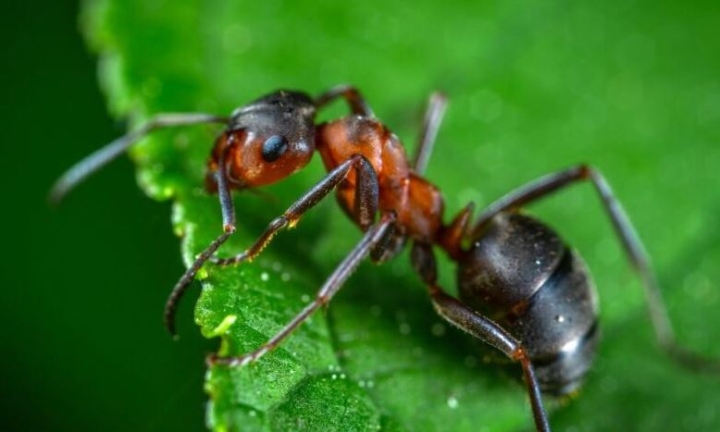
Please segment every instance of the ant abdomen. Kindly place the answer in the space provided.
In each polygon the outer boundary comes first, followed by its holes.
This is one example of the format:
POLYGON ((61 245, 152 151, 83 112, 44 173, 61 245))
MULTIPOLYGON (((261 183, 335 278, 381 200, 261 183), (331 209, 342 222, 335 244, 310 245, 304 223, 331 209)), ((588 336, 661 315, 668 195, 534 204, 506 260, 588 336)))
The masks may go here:
POLYGON ((648 257, 633 226, 601 172, 589 165, 577 165, 539 178, 516 189, 490 204, 471 226, 472 202, 447 225, 443 222, 444 203, 440 190, 423 176, 446 104, 446 98, 437 92, 430 98, 414 158, 409 160, 399 139, 376 118, 356 87, 341 84, 314 98, 301 91, 278 90, 237 109, 229 117, 198 113, 159 114, 138 129, 120 137, 73 166, 53 186, 49 199, 56 203, 82 181, 156 129, 214 123, 225 125, 209 159, 206 181, 207 189, 219 196, 223 230, 205 247, 178 281, 167 299, 164 316, 167 329, 175 335, 174 318, 178 302, 202 267, 209 262, 222 266, 247 262, 258 256, 279 231, 295 226, 302 216, 335 190, 342 208, 363 232, 362 238, 327 278, 312 300, 267 342, 250 352, 227 357, 209 356, 209 365, 245 366, 277 347, 316 311, 326 306, 365 257, 380 262, 396 255, 408 240, 412 241, 411 261, 440 317, 494 348, 521 366, 537 431, 551 431, 540 392, 564 396, 577 388, 590 368, 599 338, 596 293, 581 257, 567 246, 553 230, 537 220, 513 211, 579 182, 591 182, 644 289, 657 342, 676 362, 695 370, 720 371, 720 361, 678 346, 648 257), (315 152, 319 153, 328 173, 272 221, 249 247, 233 257, 221 258, 216 253, 237 229, 232 192, 273 184, 304 168, 315 152), (459 300, 440 285, 434 251, 441 248, 458 266, 459 300), (326 123, 316 123, 316 112, 338 99, 346 101, 351 114, 326 123))
POLYGON ((541 389, 545 393, 559 395, 570 393, 579 386, 592 363, 599 334, 597 323, 597 296, 586 267, 578 254, 567 247, 554 231, 539 221, 525 215, 501 213, 492 220, 479 238, 462 257, 458 266, 459 295, 463 302, 490 318, 520 341, 533 363, 541 389))

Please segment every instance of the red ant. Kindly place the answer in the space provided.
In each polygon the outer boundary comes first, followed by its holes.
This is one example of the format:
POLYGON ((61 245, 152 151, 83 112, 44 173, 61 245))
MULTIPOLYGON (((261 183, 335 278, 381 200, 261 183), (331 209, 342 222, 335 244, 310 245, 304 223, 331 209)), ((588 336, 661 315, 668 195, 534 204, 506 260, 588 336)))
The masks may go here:
POLYGON ((398 138, 377 120, 357 89, 340 85, 314 99, 302 92, 279 90, 235 110, 229 118, 205 114, 160 114, 136 131, 123 136, 75 165, 58 180, 51 192, 51 199, 58 202, 69 190, 155 129, 205 123, 225 123, 225 131, 218 137, 208 164, 206 189, 219 194, 224 230, 196 259, 172 290, 165 307, 165 325, 173 335, 175 307, 202 265, 209 261, 221 266, 243 262, 257 256, 279 230, 295 225, 302 215, 335 189, 340 206, 365 234, 324 283, 313 300, 278 333, 255 351, 234 357, 211 356, 208 363, 241 366, 256 360, 279 344, 320 307, 329 303, 356 266, 368 256, 377 263, 394 257, 409 239, 413 240, 411 259, 440 317, 493 347, 521 365, 537 431, 551 430, 540 394, 566 395, 579 386, 592 362, 598 340, 597 296, 582 259, 546 225, 517 211, 522 207, 577 182, 589 181, 594 187, 622 245, 643 285, 657 342, 675 361, 695 369, 719 371, 720 363, 678 347, 646 252, 629 220, 602 174, 592 166, 580 165, 542 177, 515 190, 490 205, 471 224, 472 204, 467 205, 448 225, 443 222, 443 199, 437 187, 422 178, 446 105, 445 97, 436 93, 430 98, 415 159, 410 163, 398 138), (307 165, 316 149, 329 173, 271 223, 250 248, 231 258, 215 258, 215 252, 236 230, 232 191, 259 187, 282 180, 307 165), (459 300, 438 285, 434 246, 441 248, 458 266, 459 300), (346 100, 352 114, 327 123, 314 124, 317 111, 339 98, 346 100))

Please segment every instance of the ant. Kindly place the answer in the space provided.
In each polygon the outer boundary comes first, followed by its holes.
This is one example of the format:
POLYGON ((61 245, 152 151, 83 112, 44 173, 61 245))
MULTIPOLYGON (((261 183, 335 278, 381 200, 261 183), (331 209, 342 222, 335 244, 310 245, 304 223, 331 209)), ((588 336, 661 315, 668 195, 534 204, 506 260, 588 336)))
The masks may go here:
POLYGON ((56 203, 84 179, 156 129, 208 123, 225 124, 225 128, 216 141, 207 167, 206 188, 219 196, 224 231, 200 253, 172 290, 165 307, 165 326, 175 335, 174 318, 177 304, 202 266, 209 261, 221 267, 254 259, 281 229, 290 227, 334 189, 341 208, 365 234, 327 279, 313 300, 266 343, 250 353, 231 357, 209 356, 208 363, 240 367, 260 358, 278 345, 319 308, 327 304, 362 260, 385 261, 397 255, 408 240, 412 240, 411 260, 438 314, 450 323, 495 348, 521 366, 537 431, 551 430, 540 394, 567 395, 579 387, 592 362, 599 338, 597 295, 582 258, 545 224, 519 211, 522 207, 578 182, 591 182, 644 289, 651 320, 658 344, 676 362, 696 370, 720 371, 720 362, 678 347, 649 259, 630 221, 601 172, 588 165, 578 165, 534 180, 493 202, 472 222, 473 203, 469 204, 447 224, 443 222, 444 201, 438 188, 423 177, 447 103, 443 94, 435 93, 429 99, 416 154, 410 162, 398 138, 377 119, 356 87, 336 86, 315 99, 300 91, 278 90, 239 108, 228 117, 205 114, 162 114, 72 166, 54 185, 49 198, 56 203), (305 167, 316 150, 329 173, 271 222, 250 248, 231 258, 218 258, 215 253, 237 228, 231 190, 250 189, 274 183, 305 167), (457 266, 459 298, 455 298, 439 285, 434 247, 442 249, 457 266), (340 98, 346 102, 352 114, 333 121, 316 125, 316 112, 340 98))

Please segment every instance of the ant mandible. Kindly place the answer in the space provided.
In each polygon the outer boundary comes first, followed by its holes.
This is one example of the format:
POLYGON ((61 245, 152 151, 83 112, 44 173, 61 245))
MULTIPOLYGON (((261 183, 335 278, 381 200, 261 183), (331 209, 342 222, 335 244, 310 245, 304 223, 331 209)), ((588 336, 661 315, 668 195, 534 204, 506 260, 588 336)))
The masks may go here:
POLYGON ((335 189, 341 208, 365 234, 319 289, 314 300, 262 346, 252 352, 234 357, 209 356, 208 363, 241 366, 256 360, 275 347, 336 294, 357 265, 368 256, 377 263, 396 256, 408 239, 412 241, 411 262, 425 285, 436 312, 447 321, 498 350, 521 365, 537 431, 551 430, 540 393, 564 395, 578 388, 592 362, 599 336, 596 293, 582 259, 542 222, 518 212, 520 208, 577 182, 591 182, 633 267, 641 279, 657 341, 673 360, 694 369, 720 371, 720 362, 678 347, 649 259, 633 227, 602 173, 589 165, 580 165, 542 177, 513 191, 491 204, 471 223, 473 204, 469 204, 448 224, 443 223, 443 199, 437 187, 422 178, 447 103, 439 92, 430 97, 416 154, 411 164, 398 138, 377 120, 357 88, 339 85, 314 99, 304 92, 279 90, 235 110, 229 118, 206 114, 164 114, 156 116, 139 129, 117 139, 72 167, 55 184, 49 197, 56 202, 88 176, 118 156, 144 136, 157 129, 206 123, 224 123, 225 129, 217 139, 207 168, 206 189, 219 195, 224 230, 194 261, 172 290, 165 307, 165 325, 173 335, 176 305, 201 267, 209 260, 220 267, 254 259, 280 230, 295 225, 302 215, 335 189), (231 191, 254 188, 277 182, 306 166, 316 149, 329 173, 273 221, 248 249, 231 258, 217 258, 214 253, 237 229, 231 191), (439 285, 434 247, 442 249, 458 266, 459 299, 450 295, 439 285), (346 100, 352 115, 316 126, 316 112, 337 99, 346 100))

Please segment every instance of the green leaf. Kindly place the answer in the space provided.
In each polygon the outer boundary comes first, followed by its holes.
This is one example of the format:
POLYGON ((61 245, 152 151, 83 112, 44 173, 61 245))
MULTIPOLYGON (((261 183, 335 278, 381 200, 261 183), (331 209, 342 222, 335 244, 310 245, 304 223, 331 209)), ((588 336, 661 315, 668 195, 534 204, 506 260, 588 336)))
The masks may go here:
MULTIPOLYGON (((720 291, 708 281, 720 280, 716 195, 720 104, 715 47, 717 8, 692 10, 649 2, 584 4, 512 2, 383 2, 282 2, 104 0, 86 3, 83 20, 91 46, 100 54, 100 76, 112 112, 136 125, 158 112, 198 111, 222 114, 277 88, 295 88, 315 94, 344 81, 359 87, 380 117, 412 147, 426 96, 435 88, 446 92, 452 101, 427 176, 446 193, 448 218, 471 200, 482 206, 526 181, 581 161, 590 161, 603 171, 631 215, 654 260, 680 341, 697 350, 718 355, 720 291)), ((405 254, 384 266, 362 265, 325 312, 316 314, 277 349, 245 368, 212 367, 207 377, 208 425, 215 430, 389 430, 529 430, 533 426, 517 367, 499 368, 483 361, 486 350, 436 317, 405 254)), ((579 186, 533 207, 585 255, 601 295, 603 345, 583 391, 567 404, 547 400, 553 426, 576 430, 719 430, 720 418, 715 406, 720 382, 717 376, 701 377, 673 365, 655 346, 639 287, 589 186, 579 186)), ((244 353, 261 345, 301 309, 361 235, 329 199, 304 218, 297 229, 279 235, 255 262, 229 269, 206 265, 195 320, 208 338, 223 334, 220 354, 244 353)), ((142 188, 155 199, 174 199, 173 224, 182 241, 186 264, 221 231, 218 200, 202 190, 204 168, 217 128, 203 126, 156 133, 132 150, 142 188)), ((235 254, 251 243, 269 221, 324 175, 318 159, 309 168, 267 191, 269 195, 235 194, 240 229, 220 255, 235 254)), ((442 283, 454 291, 452 263, 442 262, 442 283)), ((323 118, 344 114, 338 106, 323 118)))

